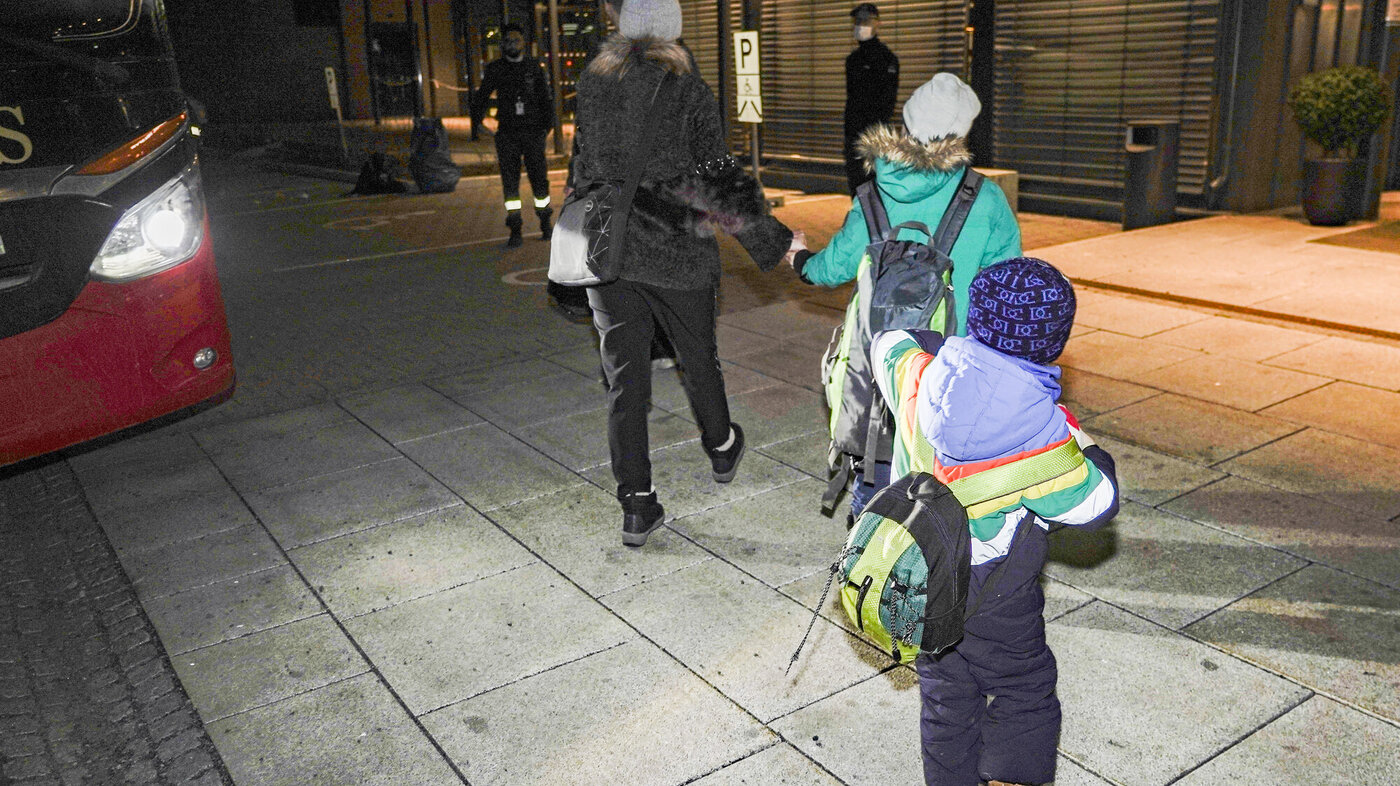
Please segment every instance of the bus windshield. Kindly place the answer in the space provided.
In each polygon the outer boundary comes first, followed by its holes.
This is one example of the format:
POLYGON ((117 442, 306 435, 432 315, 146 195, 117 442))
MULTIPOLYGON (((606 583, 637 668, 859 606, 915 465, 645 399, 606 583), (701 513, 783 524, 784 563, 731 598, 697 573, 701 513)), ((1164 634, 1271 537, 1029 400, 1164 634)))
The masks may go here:
POLYGON ((0 0, 0 174, 13 169, 76 165, 107 152, 182 111, 184 102, 179 90, 172 53, 157 0, 0 0))

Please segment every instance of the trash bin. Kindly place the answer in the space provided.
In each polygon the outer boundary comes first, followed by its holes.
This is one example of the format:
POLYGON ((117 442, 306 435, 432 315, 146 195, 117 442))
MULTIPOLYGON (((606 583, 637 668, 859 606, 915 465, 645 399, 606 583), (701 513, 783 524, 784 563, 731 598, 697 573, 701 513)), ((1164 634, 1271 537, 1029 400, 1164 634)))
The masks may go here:
POLYGON ((1125 230, 1172 222, 1175 216, 1179 138, 1179 123, 1175 121, 1128 121, 1125 146, 1126 158, 1123 209, 1123 226, 1125 230))

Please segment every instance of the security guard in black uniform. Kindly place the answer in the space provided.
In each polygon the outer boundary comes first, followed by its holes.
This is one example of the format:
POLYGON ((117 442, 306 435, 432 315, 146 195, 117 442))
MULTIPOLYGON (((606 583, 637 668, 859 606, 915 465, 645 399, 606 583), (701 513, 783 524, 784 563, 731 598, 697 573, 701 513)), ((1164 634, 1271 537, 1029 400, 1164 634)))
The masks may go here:
POLYGON ((846 85, 846 99, 844 117, 844 152, 850 194, 854 195, 858 186, 872 177, 864 170, 864 163, 854 149, 860 134, 872 125, 889 122, 896 104, 899 76, 898 58, 875 35, 880 13, 874 3, 860 3, 851 11, 857 48, 848 56, 845 63, 846 85))
POLYGON ((530 182, 535 211, 539 220, 542 240, 550 239, 552 213, 545 151, 546 137, 555 124, 553 96, 543 65, 536 59, 525 55, 525 38, 523 28, 514 22, 502 27, 502 57, 488 64, 480 87, 472 101, 473 140, 478 138, 478 131, 492 93, 497 95, 495 143, 506 208, 506 223, 511 233, 507 245, 513 247, 522 244, 522 201, 520 197, 520 172, 522 157, 530 182))

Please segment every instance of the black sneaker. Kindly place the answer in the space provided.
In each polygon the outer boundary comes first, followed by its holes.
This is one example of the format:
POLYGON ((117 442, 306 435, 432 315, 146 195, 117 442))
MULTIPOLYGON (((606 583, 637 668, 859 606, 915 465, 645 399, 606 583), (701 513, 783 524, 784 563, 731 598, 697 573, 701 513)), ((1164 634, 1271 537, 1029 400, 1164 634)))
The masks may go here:
POLYGON ((745 449, 745 439, 743 430, 738 424, 730 423, 734 436, 733 444, 727 449, 722 451, 714 451, 709 453, 712 464, 713 478, 719 483, 729 483, 734 477, 745 449))
POLYGON ((521 230, 513 228, 509 237, 505 245, 509 248, 520 247, 523 243, 523 238, 521 230))
POLYGON ((619 494, 619 500, 623 509, 622 540, 625 546, 638 547, 644 545, 650 534, 664 522, 664 508, 658 501, 655 491, 647 493, 619 494))

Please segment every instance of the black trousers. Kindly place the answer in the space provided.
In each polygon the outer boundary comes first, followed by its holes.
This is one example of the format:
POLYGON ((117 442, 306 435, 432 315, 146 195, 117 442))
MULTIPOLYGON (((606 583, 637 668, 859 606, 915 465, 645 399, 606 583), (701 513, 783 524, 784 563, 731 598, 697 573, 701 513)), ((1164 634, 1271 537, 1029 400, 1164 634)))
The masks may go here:
POLYGON ((529 178, 533 197, 538 200, 549 196, 548 173, 545 146, 548 129, 514 129, 502 126, 495 135, 495 143, 504 198, 508 202, 520 198, 520 179, 522 158, 529 178))
MULTIPOLYGON (((965 638, 940 656, 920 655, 916 661, 922 699, 921 728, 925 781, 928 786, 972 786, 988 780, 1035 784, 1053 781, 1062 709, 1056 695, 1057 665, 1045 638, 1044 597, 1038 578, 1047 553, 1046 532, 1033 523, 1006 559, 1010 560, 989 597, 965 625, 965 638)), ((976 604, 996 563, 973 566, 968 599, 969 608, 976 604)))
POLYGON ((859 156, 855 149, 859 137, 868 127, 882 121, 856 118, 846 120, 843 129, 843 149, 849 194, 854 196, 859 186, 875 176, 866 172, 864 159, 859 156))
POLYGON ((658 326, 670 340, 683 371, 683 385, 700 431, 702 446, 707 452, 723 444, 729 437, 730 417, 724 385, 717 355, 715 289, 671 290, 629 281, 618 281, 589 289, 589 299, 600 340, 601 359, 609 394, 608 434, 613 472, 621 493, 646 492, 652 487, 648 427, 651 387, 653 337, 658 326))

